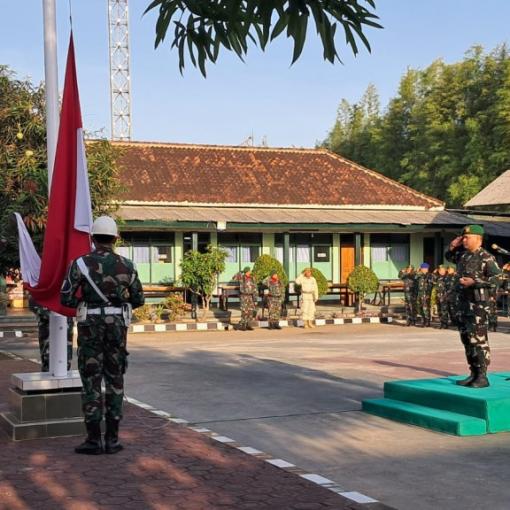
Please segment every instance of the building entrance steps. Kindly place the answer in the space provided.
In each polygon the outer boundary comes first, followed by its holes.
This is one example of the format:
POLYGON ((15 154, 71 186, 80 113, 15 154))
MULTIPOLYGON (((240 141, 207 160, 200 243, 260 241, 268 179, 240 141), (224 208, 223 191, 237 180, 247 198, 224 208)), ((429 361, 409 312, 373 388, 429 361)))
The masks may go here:
POLYGON ((464 376, 454 376, 445 378, 392 381, 384 383, 384 399, 375 399, 363 400, 362 409, 369 413, 393 420, 460 436, 473 435, 510 431, 510 379, 510 372, 497 372, 489 374, 490 387, 477 389, 457 385, 456 381, 464 376))

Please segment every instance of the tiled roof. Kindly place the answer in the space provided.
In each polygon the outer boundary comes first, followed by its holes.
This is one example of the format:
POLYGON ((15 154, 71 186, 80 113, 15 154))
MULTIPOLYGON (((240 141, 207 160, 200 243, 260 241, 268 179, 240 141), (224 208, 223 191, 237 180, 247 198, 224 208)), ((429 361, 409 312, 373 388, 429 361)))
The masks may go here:
POLYGON ((122 180, 127 191, 119 198, 126 201, 208 204, 273 205, 363 206, 407 206, 419 209, 444 208, 443 202, 423 194, 324 149, 312 149, 239 147, 130 142, 112 142, 122 150, 119 162, 122 180))

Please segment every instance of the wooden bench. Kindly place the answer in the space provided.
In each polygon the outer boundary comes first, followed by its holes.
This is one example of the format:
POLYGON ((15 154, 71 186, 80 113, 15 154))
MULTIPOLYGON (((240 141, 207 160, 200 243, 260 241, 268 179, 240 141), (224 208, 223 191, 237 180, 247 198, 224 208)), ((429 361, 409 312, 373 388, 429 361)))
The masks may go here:
POLYGON ((147 298, 166 298, 169 294, 174 293, 180 293, 182 296, 185 302, 187 298, 187 288, 183 287, 168 285, 159 285, 145 284, 143 286, 144 296, 147 298))
POLYGON ((389 306, 391 303, 391 292, 404 292, 404 283, 400 280, 384 280, 380 282, 378 291, 376 292, 372 301, 372 305, 381 306, 385 305, 389 306))

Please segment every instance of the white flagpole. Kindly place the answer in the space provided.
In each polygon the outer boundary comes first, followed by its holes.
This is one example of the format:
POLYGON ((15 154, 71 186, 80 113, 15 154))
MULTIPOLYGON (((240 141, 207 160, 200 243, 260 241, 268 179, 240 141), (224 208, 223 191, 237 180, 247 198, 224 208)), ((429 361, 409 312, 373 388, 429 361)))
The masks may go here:
MULTIPOLYGON (((44 44, 45 81, 46 109, 47 146, 48 164, 48 191, 50 190, 54 164, 58 134, 59 122, 58 68, 57 59, 56 0, 43 0, 44 44)), ((67 318, 61 315, 50 311, 50 347, 49 372, 56 377, 67 377, 67 318)))

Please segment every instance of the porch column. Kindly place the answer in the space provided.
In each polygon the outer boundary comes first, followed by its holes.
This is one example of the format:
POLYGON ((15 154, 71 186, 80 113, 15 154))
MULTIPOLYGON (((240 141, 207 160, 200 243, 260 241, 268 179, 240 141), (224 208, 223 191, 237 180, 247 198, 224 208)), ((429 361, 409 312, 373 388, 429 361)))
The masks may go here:
POLYGON ((274 246, 274 234, 272 233, 263 233, 262 236, 262 254, 265 255, 271 255, 273 254, 274 246))
POLYGON ((174 272, 174 276, 176 282, 180 280, 181 274, 181 264, 183 256, 183 232, 175 232, 175 251, 174 272))
POLYGON ((192 232, 192 249, 193 251, 197 251, 198 249, 198 232, 192 232))
POLYGON ((290 271, 289 273, 290 267, 290 234, 288 233, 284 233, 283 236, 283 266, 284 270, 289 277, 290 271))
POLYGON ((332 275, 333 283, 339 283, 340 281, 340 233, 332 233, 332 275))
POLYGON ((355 264, 356 266, 361 265, 363 261, 362 250, 362 234, 360 233, 356 233, 354 234, 355 246, 355 264))

